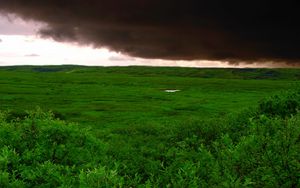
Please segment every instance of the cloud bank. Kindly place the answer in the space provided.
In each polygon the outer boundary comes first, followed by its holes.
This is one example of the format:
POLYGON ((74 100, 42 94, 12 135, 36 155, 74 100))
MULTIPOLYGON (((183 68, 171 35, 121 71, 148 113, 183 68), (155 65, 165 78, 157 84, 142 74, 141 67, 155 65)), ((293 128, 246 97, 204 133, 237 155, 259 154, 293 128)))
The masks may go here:
POLYGON ((50 37, 58 41, 74 42, 85 45, 92 45, 97 48, 103 47, 135 57, 174 60, 211 60, 228 61, 232 63, 241 62, 282 62, 296 64, 300 59, 300 31, 298 7, 295 2, 287 0, 283 2, 254 0, 250 1, 224 1, 212 0, 208 1, 200 0, 129 0, 123 1, 113 0, 32 0, 27 1, 19 0, 0 0, 0 13, 13 13, 27 20, 43 21, 46 25, 39 32, 42 37, 50 37))

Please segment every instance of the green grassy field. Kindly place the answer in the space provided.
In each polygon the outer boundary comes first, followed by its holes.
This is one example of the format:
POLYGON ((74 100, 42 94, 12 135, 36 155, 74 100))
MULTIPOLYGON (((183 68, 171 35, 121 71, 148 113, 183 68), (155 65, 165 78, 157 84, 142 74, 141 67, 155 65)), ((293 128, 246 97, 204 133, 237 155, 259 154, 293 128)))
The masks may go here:
MULTIPOLYGON (((185 149, 185 145, 191 142, 197 143, 199 147, 204 143, 209 144, 208 148, 213 148, 206 140, 215 139, 226 139, 225 132, 230 129, 221 128, 231 117, 236 116, 246 110, 257 107, 259 102, 270 96, 291 90, 298 86, 300 77, 300 71, 296 69, 206 69, 184 68, 146 67, 106 67, 56 66, 41 67, 25 66, 0 68, 0 111, 10 110, 11 117, 23 119, 27 115, 25 111, 34 109, 38 106, 44 111, 51 110, 56 117, 68 122, 74 122, 81 128, 90 128, 93 135, 107 144, 106 158, 102 160, 104 166, 112 167, 115 160, 120 166, 119 173, 125 181, 124 187, 150 184, 155 182, 159 185, 169 186, 173 185, 193 187, 189 179, 178 184, 175 175, 182 169, 187 168, 191 170, 199 157, 196 151, 185 149), (166 89, 176 89, 181 91, 174 93, 166 93, 166 89), (210 128, 211 124, 219 124, 219 128, 214 127, 210 128), (201 131, 207 134, 201 138, 201 131), (159 177, 165 177, 166 179, 155 179, 159 177), (192 166, 180 166, 185 164, 192 166), (165 173, 171 173, 167 177, 165 173), (192 139, 201 140, 205 141, 196 141, 192 139)), ((242 184, 249 180, 241 178, 242 184)), ((198 176, 190 174, 189 178, 198 176)), ((234 134, 233 127, 230 133, 234 134)))
POLYGON ((186 121, 190 119, 206 119, 224 115, 257 105, 257 102, 267 96, 292 88, 300 75, 300 71, 292 70, 234 69, 203 69, 181 68, 152 68, 138 67, 120 68, 116 67, 110 68, 96 68, 66 66, 64 67, 13 67, 0 69, 0 110, 10 109, 18 113, 33 109, 38 106, 45 110, 51 110, 58 114, 62 119, 92 126, 97 129, 120 127, 149 123, 153 125, 176 121, 186 121), (178 89, 182 91, 175 93, 165 93, 165 89, 178 89))

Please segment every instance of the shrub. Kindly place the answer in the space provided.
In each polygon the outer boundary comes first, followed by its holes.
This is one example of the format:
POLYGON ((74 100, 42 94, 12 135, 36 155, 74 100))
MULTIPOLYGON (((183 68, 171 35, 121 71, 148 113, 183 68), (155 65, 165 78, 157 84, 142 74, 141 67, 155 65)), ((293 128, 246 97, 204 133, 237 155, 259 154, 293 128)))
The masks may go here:
POLYGON ((54 187, 63 186, 68 187, 87 183, 99 182, 96 177, 100 177, 107 176, 107 178, 102 178, 100 183, 109 185, 118 184, 118 178, 117 171, 107 171, 100 165, 106 162, 106 144, 95 138, 87 129, 83 129, 74 124, 66 124, 65 122, 55 119, 52 113, 45 113, 38 109, 36 111, 28 113, 28 116, 23 119, 14 120, 8 122, 6 118, 8 114, 0 114, 0 187, 54 187), (96 168, 100 170, 88 170, 96 168), (91 180, 91 174, 94 174, 91 180))
POLYGON ((258 108, 252 108, 240 113, 207 121, 188 121, 176 127, 155 129, 149 127, 145 130, 139 127, 123 128, 117 131, 113 129, 107 131, 108 135, 105 143, 95 137, 89 130, 81 128, 77 125, 55 119, 53 113, 45 113, 38 109, 33 112, 28 112, 25 117, 12 119, 9 113, 0 113, 0 187, 300 187, 300 114, 298 110, 300 103, 300 94, 296 92, 272 97, 260 103, 258 108))
POLYGON ((279 116, 283 118, 289 117, 296 114, 298 111, 300 107, 300 93, 298 92, 292 92, 288 93, 285 93, 281 95, 276 95, 259 103, 259 113, 264 114, 270 116, 279 116))

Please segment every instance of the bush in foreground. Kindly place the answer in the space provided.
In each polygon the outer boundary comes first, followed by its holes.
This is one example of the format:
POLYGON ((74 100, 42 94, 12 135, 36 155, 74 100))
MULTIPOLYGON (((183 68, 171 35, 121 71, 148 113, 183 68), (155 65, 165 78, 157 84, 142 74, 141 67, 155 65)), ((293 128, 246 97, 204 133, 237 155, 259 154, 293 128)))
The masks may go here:
POLYGON ((77 125, 69 124, 54 118, 52 113, 45 113, 38 109, 38 110, 28 113, 28 116, 23 120, 15 120, 7 122, 7 114, 1 112, 0 119, 0 187, 70 187, 74 186, 95 187, 95 184, 108 187, 122 183, 122 179, 117 174, 115 170, 110 170, 101 165, 106 160, 105 155, 107 146, 90 134, 88 130, 84 129, 80 129, 77 125))
POLYGON ((0 113, 0 187, 300 187, 300 129, 299 98, 293 93, 285 96, 273 97, 261 103, 258 108, 245 111, 235 116, 230 116, 205 122, 189 122, 172 129, 167 127, 163 130, 152 129, 150 127, 140 130, 133 127, 127 127, 121 132, 110 132, 106 144, 85 129, 81 129, 79 125, 69 124, 54 118, 53 114, 41 112, 39 109, 28 114, 25 118, 13 120, 5 113, 0 113), (130 133, 131 128, 136 134, 130 133))

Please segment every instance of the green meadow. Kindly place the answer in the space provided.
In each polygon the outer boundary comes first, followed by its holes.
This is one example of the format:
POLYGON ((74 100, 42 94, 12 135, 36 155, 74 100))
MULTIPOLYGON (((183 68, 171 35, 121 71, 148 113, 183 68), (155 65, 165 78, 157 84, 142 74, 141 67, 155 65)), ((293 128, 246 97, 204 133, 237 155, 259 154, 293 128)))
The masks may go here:
POLYGON ((272 187, 300 187, 300 146, 300 116, 298 112, 300 105, 299 83, 300 75, 299 69, 212 69, 157 67, 94 67, 72 66, 18 66, 18 67, 0 67, 0 125, 0 187, 272 187), (179 90, 176 92, 166 92, 166 90, 179 90))
POLYGON ((112 128, 142 125, 149 123, 153 125, 161 125, 165 122, 184 121, 192 119, 209 119, 240 111, 251 106, 254 106, 265 97, 273 95, 281 91, 292 89, 300 76, 300 71, 296 70, 233 69, 203 69, 181 68, 118 67, 106 68, 81 67, 67 66, 63 67, 10 67, 0 69, 0 97, 1 110, 11 109, 16 114, 21 114, 38 106, 46 111, 50 110, 57 114, 61 119, 86 125, 97 129, 112 128), (176 89, 181 91, 176 93, 165 93, 166 89, 176 89))

